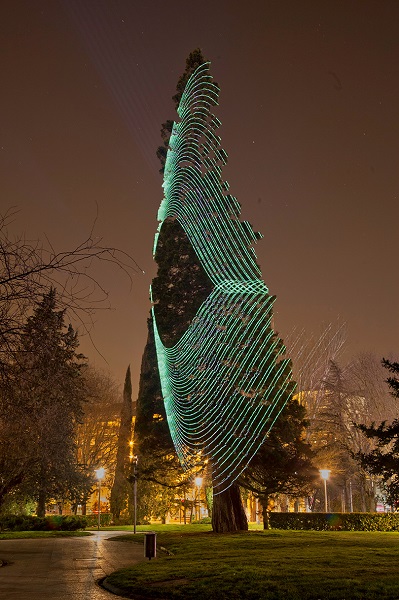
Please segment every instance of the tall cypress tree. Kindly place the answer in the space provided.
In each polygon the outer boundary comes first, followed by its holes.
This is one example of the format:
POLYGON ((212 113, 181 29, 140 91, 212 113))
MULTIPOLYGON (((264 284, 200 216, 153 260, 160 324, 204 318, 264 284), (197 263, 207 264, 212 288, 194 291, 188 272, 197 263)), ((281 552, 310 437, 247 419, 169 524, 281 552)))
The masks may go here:
MULTIPOLYGON (((220 146, 220 139, 215 133, 221 122, 210 111, 217 104, 219 91, 201 54, 196 50, 188 59, 185 73, 179 81, 178 92, 174 99, 180 101, 178 110, 181 120, 161 130, 166 154, 164 185, 165 194, 158 217, 161 223, 155 246, 158 272, 152 286, 153 320, 152 325, 169 427, 180 460, 187 471, 206 465, 211 472, 214 492, 213 527, 217 532, 247 529, 247 524, 236 481, 272 426, 292 390, 289 360, 280 360, 285 348, 271 329, 273 301, 261 276, 252 245, 259 237, 248 223, 240 221, 240 205, 234 197, 227 194, 228 184, 221 180, 221 166, 227 162, 227 154, 220 146)), ((164 411, 156 413, 164 423, 164 411)))
POLYGON ((120 424, 118 436, 118 443, 114 482, 111 490, 110 503, 111 512, 115 520, 119 520, 121 511, 126 508, 128 489, 128 484, 127 480, 129 465, 129 441, 131 440, 132 432, 133 404, 132 406, 132 389, 130 365, 129 365, 126 373, 123 392, 123 398, 120 419, 120 424))
MULTIPOLYGON (((211 283, 201 267, 184 231, 176 220, 168 219, 164 224, 160 233, 155 259, 158 266, 158 273, 152 284, 153 299, 157 306, 157 315, 163 341, 168 346, 172 346, 181 336, 189 325, 202 301, 211 290, 211 283)), ((148 336, 142 360, 135 427, 135 443, 139 456, 139 481, 144 478, 162 485, 168 485, 177 480, 186 485, 187 481, 176 455, 167 420, 162 394, 154 339, 153 320, 151 315, 148 321, 148 336)), ((176 94, 173 98, 176 107, 179 103, 187 80, 196 67, 205 61, 200 50, 196 49, 187 58, 185 71, 178 81, 176 94)), ((163 173, 173 121, 169 120, 162 125, 161 134, 164 144, 158 148, 157 153, 161 163, 161 173, 163 173)))

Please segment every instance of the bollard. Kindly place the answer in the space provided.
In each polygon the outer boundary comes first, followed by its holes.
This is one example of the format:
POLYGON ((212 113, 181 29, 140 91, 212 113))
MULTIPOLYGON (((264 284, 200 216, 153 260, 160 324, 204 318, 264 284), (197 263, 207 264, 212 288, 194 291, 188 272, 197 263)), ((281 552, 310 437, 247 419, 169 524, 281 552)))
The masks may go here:
POLYGON ((144 544, 144 556, 150 560, 155 557, 156 557, 156 533, 154 532, 147 532, 145 533, 144 544))

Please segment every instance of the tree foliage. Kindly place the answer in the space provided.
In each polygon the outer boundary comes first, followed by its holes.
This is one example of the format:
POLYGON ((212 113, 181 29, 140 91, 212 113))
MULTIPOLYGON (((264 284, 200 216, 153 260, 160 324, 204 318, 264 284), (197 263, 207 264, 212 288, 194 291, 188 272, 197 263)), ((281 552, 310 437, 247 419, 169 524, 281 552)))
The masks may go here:
MULTIPOLYGON (((139 481, 151 482, 155 485, 177 487, 185 481, 184 474, 175 452, 168 425, 162 395, 157 362, 153 329, 151 317, 148 321, 148 336, 142 359, 134 434, 134 448, 138 455, 138 471, 139 481)), ((144 492, 154 493, 148 482, 139 495, 139 502, 145 503, 144 492)))
MULTIPOLYGON (((52 496, 64 495, 68 487, 74 485, 81 475, 76 468, 75 451, 75 431, 77 423, 82 417, 82 405, 84 398, 84 385, 82 377, 83 356, 77 353, 78 343, 77 335, 70 324, 67 328, 64 322, 65 312, 56 310, 56 292, 52 288, 37 306, 22 331, 13 367, 13 385, 2 398, 3 410, 1 431, 6 430, 5 419, 11 413, 18 428, 18 438, 27 455, 23 463, 23 470, 16 482, 26 487, 31 495, 38 500, 38 516, 43 516, 47 499, 52 496)), ((8 471, 9 487, 10 492, 10 480, 14 478, 12 472, 8 471)), ((7 472, 3 472, 2 477, 7 477, 7 472)))
POLYGON ((74 248, 66 250, 56 250, 49 241, 29 240, 24 235, 12 236, 9 229, 16 217, 16 210, 11 210, 0 216, 0 285, 1 289, 0 308, 0 374, 2 386, 7 385, 8 364, 18 343, 19 335, 25 322, 26 315, 30 313, 34 305, 53 288, 57 289, 56 301, 58 309, 65 309, 69 320, 78 322, 87 332, 91 327, 96 310, 109 307, 107 290, 92 275, 90 268, 94 262, 108 263, 121 270, 131 278, 132 274, 141 271, 134 259, 124 252, 116 248, 103 245, 102 240, 94 237, 94 231, 84 240, 74 248))
POLYGON ((310 495, 314 489, 318 473, 313 464, 313 454, 311 446, 305 439, 305 431, 308 424, 305 408, 299 404, 297 400, 291 399, 285 406, 274 426, 261 447, 242 474, 239 480, 240 485, 253 493, 259 498, 263 511, 264 527, 267 528, 268 520, 268 505, 270 497, 277 494, 283 494, 297 497, 310 495))
MULTIPOLYGON (((360 465, 370 473, 380 477, 387 492, 389 502, 394 507, 399 500, 399 419, 395 418, 389 425, 385 420, 376 425, 374 421, 371 425, 362 424, 358 424, 357 427, 366 437, 374 442, 375 446, 370 452, 358 452, 357 455, 360 465)), ((385 369, 387 369, 391 375, 386 379, 391 394, 396 400, 399 399, 399 363, 394 361, 383 359, 382 363, 385 369)))
MULTIPOLYGON (((77 322, 82 330, 89 334, 95 311, 109 307, 108 295, 102 284, 93 277, 91 267, 97 262, 110 264, 127 274, 131 281, 132 274, 142 271, 132 257, 117 248, 107 246, 91 231, 88 237, 75 247, 67 250, 56 250, 49 241, 31 240, 22 235, 12 235, 9 229, 15 229, 16 210, 11 209, 0 217, 0 503, 19 492, 28 497, 31 491, 38 495, 39 467, 39 441, 42 441, 42 471, 45 472, 45 450, 49 452, 49 472, 62 469, 55 466, 59 458, 51 453, 53 444, 61 444, 64 435, 66 441, 64 467, 64 485, 61 490, 61 477, 56 485, 49 477, 41 498, 57 490, 58 496, 74 501, 88 494, 92 483, 92 476, 88 471, 88 460, 73 456, 69 444, 72 428, 75 432, 82 415, 78 398, 88 380, 84 376, 88 371, 76 354, 76 362, 71 358, 78 345, 76 333, 71 327, 64 327, 65 320, 77 322), (65 362, 58 372, 52 371, 58 359, 65 362), (72 379, 72 374, 79 363, 79 377, 72 379), (58 420, 59 431, 53 430, 50 424, 58 420), (46 310, 49 323, 44 322, 46 310), (54 377, 53 388, 50 380, 54 377)), ((86 452, 93 456, 93 448, 86 452)))
MULTIPOLYGON (((179 79, 176 88, 176 93, 172 98, 176 109, 177 109, 183 94, 186 85, 189 78, 196 68, 206 61, 200 48, 195 48, 189 55, 186 60, 186 69, 179 79)), ((161 129, 161 136, 163 144, 157 148, 156 154, 161 164, 160 174, 163 174, 165 165, 170 136, 172 131, 173 121, 169 119, 162 124, 161 129)))
MULTIPOLYGON (((152 283, 152 293, 161 337, 166 346, 172 346, 181 336, 189 325, 201 303, 211 289, 211 283, 201 267, 185 233, 177 221, 169 219, 164 222, 160 232, 155 259, 158 266, 158 272, 152 283)), ((139 456, 139 479, 155 484, 177 486, 187 484, 187 478, 184 474, 177 457, 168 427, 161 389, 155 346, 152 317, 148 321, 148 336, 142 360, 135 427, 135 443, 139 456)), ((189 76, 197 66, 205 61, 200 50, 196 49, 188 57, 185 72, 179 80, 176 94, 173 99, 178 104, 189 76)), ((161 134, 164 144, 157 151, 163 170, 173 121, 167 121, 162 127, 161 134)))
POLYGON ((110 500, 110 506, 114 519, 118 520, 122 511, 126 508, 128 494, 129 458, 129 443, 132 438, 132 423, 133 415, 132 394, 131 373, 129 364, 126 374, 123 392, 123 399, 120 419, 114 481, 112 486, 110 500))
POLYGON ((115 470, 118 439, 118 430, 121 408, 119 387, 108 373, 87 364, 82 373, 85 385, 85 400, 83 406, 83 416, 77 426, 75 434, 76 446, 76 461, 85 483, 76 489, 70 498, 74 509, 80 504, 85 512, 87 501, 96 484, 94 475, 95 469, 101 467, 105 469, 107 482, 112 482, 115 470))

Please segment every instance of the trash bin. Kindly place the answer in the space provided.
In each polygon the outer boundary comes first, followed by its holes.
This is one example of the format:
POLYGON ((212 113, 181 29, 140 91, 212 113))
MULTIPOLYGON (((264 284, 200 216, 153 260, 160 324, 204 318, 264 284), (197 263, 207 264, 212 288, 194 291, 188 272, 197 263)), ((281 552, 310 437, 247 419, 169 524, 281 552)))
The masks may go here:
POLYGON ((145 533, 144 544, 144 556, 150 560, 155 557, 156 557, 156 533, 154 532, 147 532, 145 533))

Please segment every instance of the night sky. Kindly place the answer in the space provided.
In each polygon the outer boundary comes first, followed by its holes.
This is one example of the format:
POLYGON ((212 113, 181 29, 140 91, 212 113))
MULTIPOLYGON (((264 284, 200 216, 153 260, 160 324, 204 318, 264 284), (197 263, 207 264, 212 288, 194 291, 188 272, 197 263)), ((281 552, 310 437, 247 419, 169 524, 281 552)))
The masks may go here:
POLYGON ((222 122, 219 133, 230 160, 222 175, 242 205, 242 216, 265 236, 255 247, 266 284, 276 296, 275 326, 284 337, 295 327, 317 333, 329 322, 347 323, 347 358, 360 351, 372 351, 379 356, 398 355, 399 319, 398 311, 399 283, 397 260, 399 209, 399 1, 216 0, 204 2, 111 0, 2 0, 0 9, 1 113, 0 144, 1 211, 16 206, 20 211, 12 229, 31 238, 47 236, 58 250, 74 246, 88 235, 99 208, 95 232, 108 246, 116 246, 131 254, 146 273, 135 275, 132 290, 123 274, 104 268, 93 272, 109 292, 114 311, 99 313, 92 336, 106 363, 85 338, 81 348, 98 366, 109 370, 121 384, 130 362, 136 394, 149 309, 148 288, 155 272, 152 251, 158 207, 162 199, 162 181, 155 152, 160 142, 160 123, 176 116, 171 98, 189 52, 199 46, 212 64, 212 72, 221 89, 220 105, 215 112, 222 122))

